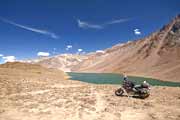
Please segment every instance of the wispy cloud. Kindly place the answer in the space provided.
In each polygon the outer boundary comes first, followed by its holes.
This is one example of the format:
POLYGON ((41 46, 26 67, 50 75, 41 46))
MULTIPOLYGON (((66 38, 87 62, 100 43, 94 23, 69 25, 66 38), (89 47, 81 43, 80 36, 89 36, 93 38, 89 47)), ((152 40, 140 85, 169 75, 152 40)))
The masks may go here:
POLYGON ((81 28, 85 28, 88 29, 86 28, 98 29, 102 29, 109 25, 123 23, 128 21, 132 19, 127 18, 129 19, 123 19, 111 20, 113 21, 106 22, 102 24, 92 24, 88 22, 82 21, 79 19, 77 19, 78 26, 81 28))
POLYGON ((67 45, 66 48, 67 51, 72 48, 72 45, 67 45))
POLYGON ((87 22, 82 21, 78 19, 77 22, 78 22, 78 26, 81 28, 89 28, 98 29, 102 29, 104 27, 101 25, 91 24, 87 22))
POLYGON ((137 35, 141 35, 141 33, 139 29, 134 29, 134 34, 137 35))
POLYGON ((15 62, 16 61, 16 57, 14 56, 6 56, 2 57, 4 60, 4 62, 15 62))
POLYGON ((113 20, 109 22, 105 23, 105 25, 109 25, 114 24, 123 23, 128 21, 132 19, 116 19, 118 20, 113 20))
POLYGON ((84 50, 82 49, 78 49, 78 52, 82 52, 84 50))
POLYGON ((78 48, 76 54, 80 54, 83 53, 83 49, 79 48, 79 50, 78 48))
POLYGON ((1 54, 0 53, 0 57, 3 57, 5 55, 1 54))
POLYGON ((15 22, 8 20, 4 18, 0 17, 0 20, 4 22, 12 25, 26 30, 41 34, 50 36, 50 37, 54 39, 58 39, 59 37, 54 33, 44 30, 34 28, 30 27, 15 23, 15 22))
POLYGON ((42 57, 47 57, 51 54, 48 52, 39 52, 38 51, 37 56, 42 57))

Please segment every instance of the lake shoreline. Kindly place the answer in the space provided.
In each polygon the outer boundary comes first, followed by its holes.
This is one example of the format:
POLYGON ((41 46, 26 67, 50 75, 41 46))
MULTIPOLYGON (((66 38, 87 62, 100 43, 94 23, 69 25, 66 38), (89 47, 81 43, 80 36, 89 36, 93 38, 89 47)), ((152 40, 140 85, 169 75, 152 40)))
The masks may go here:
MULTIPOLYGON (((79 72, 81 73, 75 72, 67 72, 68 76, 70 76, 70 78, 68 79, 80 81, 88 83, 101 84, 120 85, 122 84, 123 76, 121 74, 113 73, 89 73, 79 72)), ((161 80, 151 78, 147 78, 134 76, 128 76, 128 79, 132 81, 136 84, 140 84, 144 81, 146 81, 152 85, 155 86, 165 86, 180 87, 180 82, 163 81, 161 80)))

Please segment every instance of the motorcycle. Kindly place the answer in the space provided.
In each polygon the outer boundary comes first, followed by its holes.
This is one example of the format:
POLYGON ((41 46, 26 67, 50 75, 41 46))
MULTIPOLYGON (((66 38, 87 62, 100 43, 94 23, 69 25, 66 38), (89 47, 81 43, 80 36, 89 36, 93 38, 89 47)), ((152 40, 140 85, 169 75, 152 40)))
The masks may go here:
POLYGON ((132 82, 127 80, 124 80, 121 88, 120 88, 115 91, 115 95, 119 96, 123 96, 124 93, 126 93, 129 98, 129 96, 141 98, 144 99, 148 97, 149 97, 150 93, 150 85, 145 81, 141 84, 140 85, 136 85, 132 82))

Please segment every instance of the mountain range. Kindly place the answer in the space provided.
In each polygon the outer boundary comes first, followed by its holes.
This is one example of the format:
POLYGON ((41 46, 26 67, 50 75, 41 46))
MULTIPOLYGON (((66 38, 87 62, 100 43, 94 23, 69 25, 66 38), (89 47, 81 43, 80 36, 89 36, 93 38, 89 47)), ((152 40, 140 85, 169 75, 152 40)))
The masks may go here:
POLYGON ((162 80, 171 81, 180 81, 180 15, 177 15, 170 23, 164 26, 159 30, 144 38, 138 40, 130 41, 126 43, 116 45, 110 48, 100 51, 89 53, 85 55, 69 54, 61 54, 56 56, 45 58, 38 59, 34 60, 25 61, 23 62, 36 63, 49 68, 56 68, 62 70, 66 72, 92 72, 107 73, 105 72, 112 73, 126 73, 129 75, 137 76, 141 76, 155 78, 162 80))

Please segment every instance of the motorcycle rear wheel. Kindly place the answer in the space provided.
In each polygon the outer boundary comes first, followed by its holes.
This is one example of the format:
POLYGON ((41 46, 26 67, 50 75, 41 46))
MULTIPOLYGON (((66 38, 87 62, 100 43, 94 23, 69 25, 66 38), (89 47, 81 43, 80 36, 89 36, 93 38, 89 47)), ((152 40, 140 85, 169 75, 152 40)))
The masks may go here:
POLYGON ((115 91, 115 95, 120 96, 122 96, 124 92, 122 88, 120 88, 115 91))

